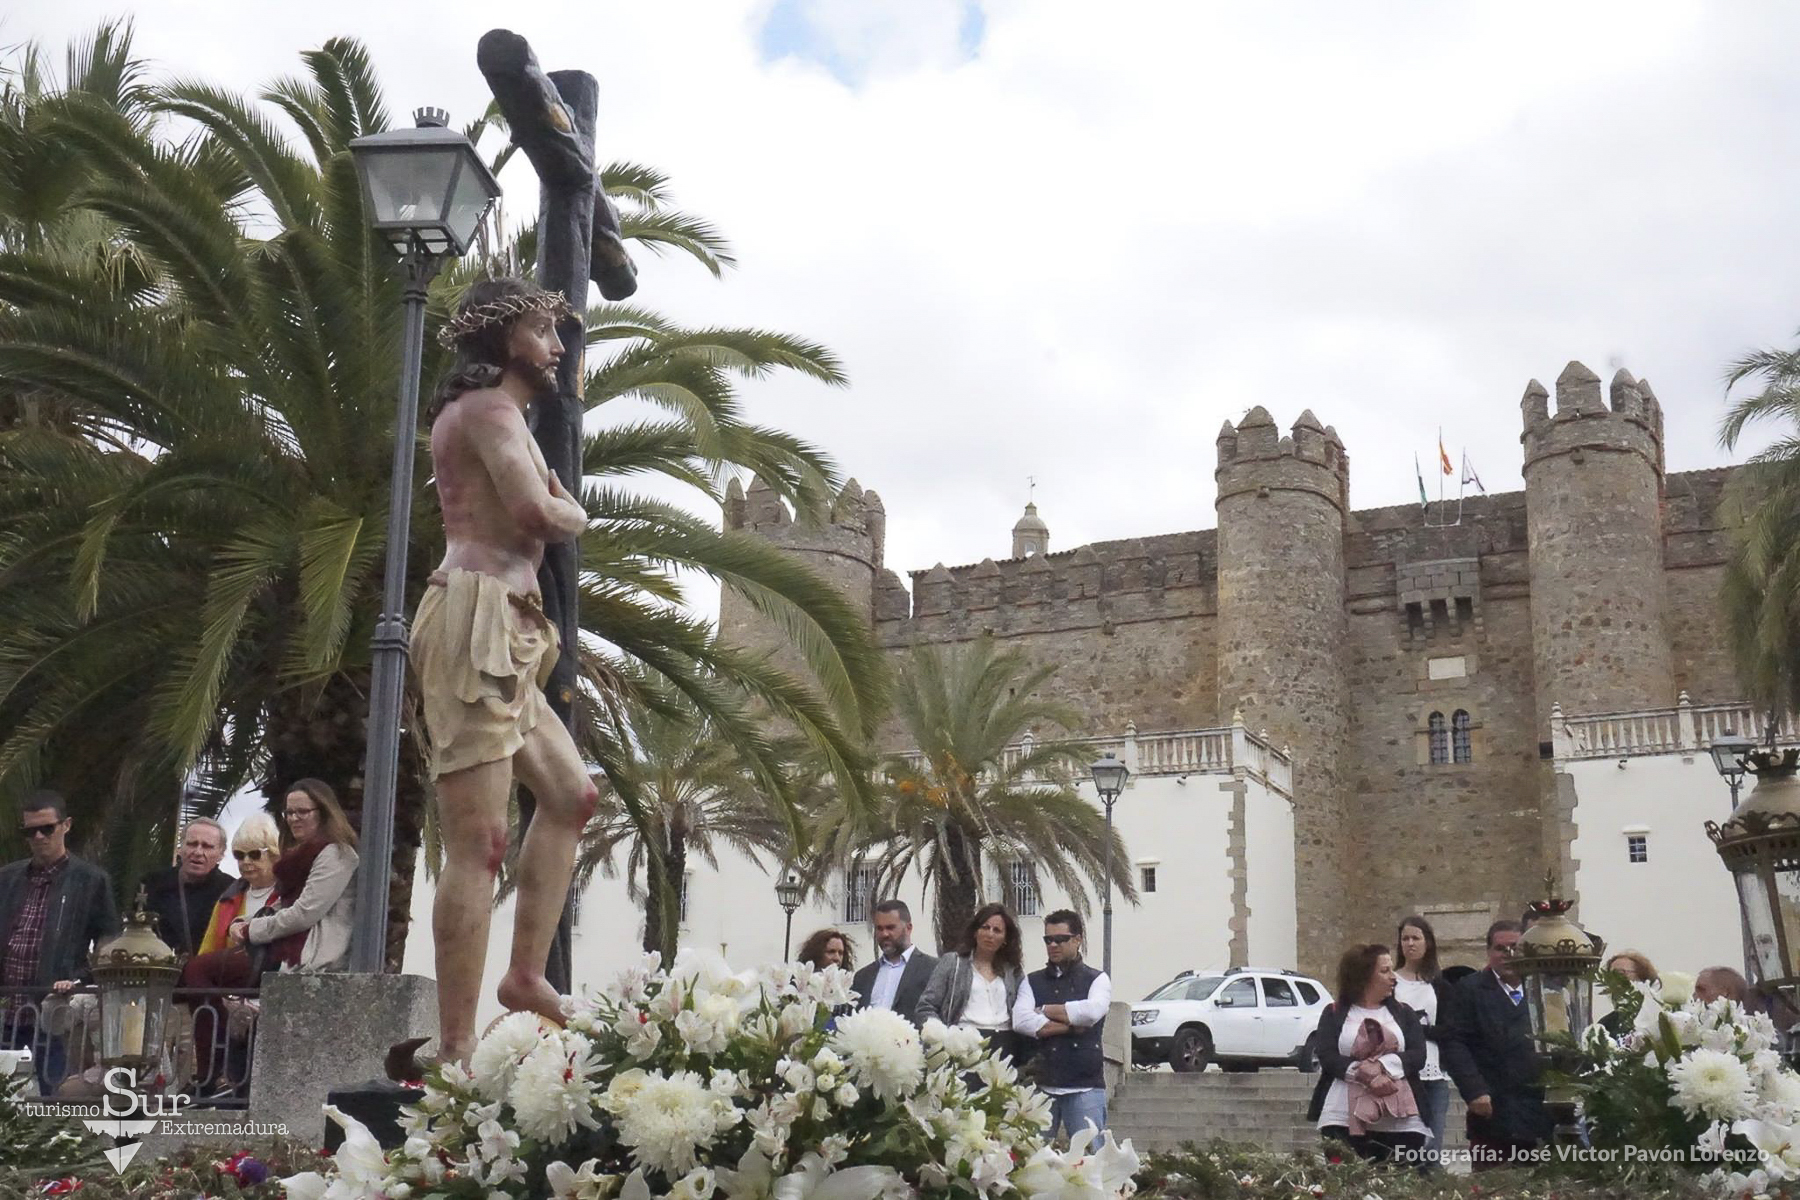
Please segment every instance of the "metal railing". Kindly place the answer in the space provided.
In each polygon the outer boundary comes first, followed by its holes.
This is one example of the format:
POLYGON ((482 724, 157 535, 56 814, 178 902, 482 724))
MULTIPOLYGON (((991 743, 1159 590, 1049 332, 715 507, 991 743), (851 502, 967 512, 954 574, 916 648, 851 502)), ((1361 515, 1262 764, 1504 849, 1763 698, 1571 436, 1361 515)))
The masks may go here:
MULTIPOLYGON (((156 1080, 138 1080, 155 1092, 182 1092, 192 1097, 189 1109, 241 1109, 247 1107, 259 1007, 256 989, 178 988, 156 1080)), ((104 1094, 104 1068, 101 1058, 101 1014, 98 987, 85 984, 62 994, 37 987, 0 987, 0 1049, 31 1050, 37 1095, 72 1100, 96 1099, 104 1094)))
MULTIPOLYGON (((1567 716, 1555 705, 1552 710, 1551 728, 1554 757, 1559 760, 1602 758, 1679 753, 1701 753, 1722 734, 1733 733, 1764 742, 1767 736, 1767 715, 1747 702, 1695 705, 1684 690, 1673 707, 1657 709, 1567 716)), ((1784 715, 1775 731, 1778 746, 1800 745, 1800 734, 1791 715, 1784 715)))

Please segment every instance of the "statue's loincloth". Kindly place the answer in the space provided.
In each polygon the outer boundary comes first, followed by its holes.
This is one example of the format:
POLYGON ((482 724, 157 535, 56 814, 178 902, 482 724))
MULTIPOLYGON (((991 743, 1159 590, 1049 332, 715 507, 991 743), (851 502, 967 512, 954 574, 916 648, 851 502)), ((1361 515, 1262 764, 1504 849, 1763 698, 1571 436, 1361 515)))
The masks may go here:
POLYGON ((541 689, 558 657, 558 637, 535 594, 514 593, 499 577, 460 569, 435 572, 416 613, 411 636, 411 660, 419 680, 435 778, 485 763, 511 758, 547 711, 548 703, 541 689))

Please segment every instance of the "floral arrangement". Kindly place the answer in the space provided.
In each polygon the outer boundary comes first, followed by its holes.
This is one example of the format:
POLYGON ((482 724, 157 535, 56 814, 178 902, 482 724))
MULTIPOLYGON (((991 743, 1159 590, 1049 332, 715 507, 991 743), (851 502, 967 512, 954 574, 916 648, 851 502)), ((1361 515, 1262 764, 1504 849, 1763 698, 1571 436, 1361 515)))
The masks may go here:
POLYGON ((1106 1135, 1090 1148, 1063 1154, 1045 1143, 1050 1100, 1018 1077, 1008 1061, 988 1055, 978 1033, 929 1021, 922 1031, 890 1011, 870 1009, 834 1016, 851 999, 848 974, 835 966, 815 973, 798 964, 734 975, 719 957, 685 949, 666 973, 653 953, 598 996, 568 1003, 564 1028, 530 1014, 509 1014, 483 1036, 466 1070, 452 1064, 433 1069, 419 1104, 404 1111, 405 1145, 385 1154, 361 1124, 328 1107, 347 1134, 329 1169, 282 1179, 290 1200, 652 1200, 905 1200, 924 1191, 946 1196, 1113 1200, 1131 1196, 1138 1156, 1106 1135))
POLYGON ((1647 1157, 1660 1153, 1665 1160, 1707 1173, 1701 1182, 1716 1194, 1730 1197, 1800 1195, 1800 1075, 1791 1070, 1775 1048, 1779 1036, 1769 1018, 1721 998, 1705 1004, 1689 996, 1678 1004, 1667 987, 1660 992, 1614 980, 1619 1012, 1631 1023, 1616 1041, 1598 1026, 1589 1029, 1576 1051, 1576 1069, 1561 1080, 1581 1097, 1592 1146, 1647 1157))

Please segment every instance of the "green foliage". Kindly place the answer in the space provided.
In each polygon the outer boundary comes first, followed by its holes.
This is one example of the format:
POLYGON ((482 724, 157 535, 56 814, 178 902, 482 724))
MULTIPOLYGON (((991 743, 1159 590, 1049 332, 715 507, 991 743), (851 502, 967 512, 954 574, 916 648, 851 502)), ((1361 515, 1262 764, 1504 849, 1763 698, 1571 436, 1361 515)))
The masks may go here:
POLYGON ((302 1171, 322 1169, 330 1160, 295 1143, 279 1140, 236 1148, 193 1144, 160 1159, 141 1154, 122 1175, 95 1152, 93 1159, 70 1172, 0 1170, 0 1195, 11 1197, 41 1194, 42 1187, 55 1180, 72 1178, 80 1185, 72 1194, 83 1200, 221 1200, 286 1200, 279 1179, 302 1171), (241 1156, 248 1155, 255 1163, 243 1162, 241 1156), (261 1183, 251 1181, 266 1173, 261 1183))
POLYGON ((39 1177, 54 1177, 97 1164, 110 1171, 101 1155, 106 1146, 75 1119, 29 1115, 22 1106, 28 1098, 23 1079, 0 1081, 0 1195, 25 1195, 24 1183, 39 1177))

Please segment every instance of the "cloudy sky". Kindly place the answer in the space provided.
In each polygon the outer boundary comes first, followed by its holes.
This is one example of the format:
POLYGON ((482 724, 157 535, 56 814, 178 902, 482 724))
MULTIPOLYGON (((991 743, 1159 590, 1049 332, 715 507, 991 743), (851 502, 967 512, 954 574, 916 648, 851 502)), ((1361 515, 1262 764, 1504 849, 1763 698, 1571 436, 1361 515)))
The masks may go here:
MULTIPOLYGON (((248 89, 296 68, 298 51, 345 33, 369 43, 395 113, 431 103, 466 121, 486 103, 473 52, 480 33, 501 22, 529 37, 547 68, 588 68, 602 83, 601 155, 652 163, 671 173, 680 204, 715 221, 733 239, 742 265, 721 284, 685 262, 644 262, 640 298, 684 322, 750 324, 807 334, 837 350, 853 378, 848 391, 777 380, 750 389, 756 417, 810 436, 888 504, 890 564, 902 570, 1004 556, 1031 475, 1054 546, 1213 525, 1213 440, 1221 422, 1261 403, 1285 426, 1309 406, 1346 441, 1358 508, 1414 499, 1414 453, 1430 465, 1440 425, 1453 458, 1465 446, 1491 491, 1519 487, 1518 398, 1529 377, 1551 382, 1570 358, 1650 377, 1667 409, 1671 469, 1717 465, 1722 367, 1747 347, 1789 343, 1800 323, 1800 222, 1795 221, 1798 8, 1773 4, 1079 3, 1056 0, 758 0, 414 5, 146 0, 133 6, 141 51, 163 68, 248 89)), ((117 0, 27 0, 0 23, 0 41, 61 43, 121 9, 117 0)), ((529 210, 530 172, 521 160, 505 177, 514 212, 529 210)))

